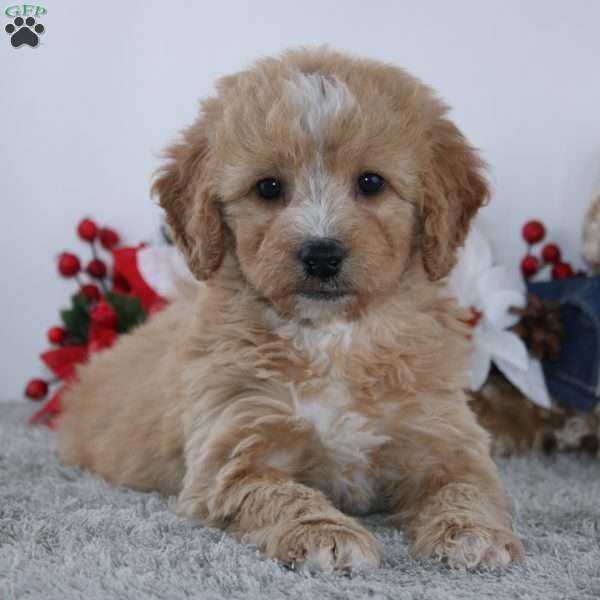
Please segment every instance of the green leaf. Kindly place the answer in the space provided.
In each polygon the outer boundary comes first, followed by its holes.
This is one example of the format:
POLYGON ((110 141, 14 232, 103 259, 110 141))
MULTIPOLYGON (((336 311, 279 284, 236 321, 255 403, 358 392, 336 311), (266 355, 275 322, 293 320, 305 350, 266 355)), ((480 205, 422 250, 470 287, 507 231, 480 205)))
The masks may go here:
POLYGON ((143 323, 146 319, 146 314, 139 298, 123 294, 119 294, 114 292, 107 292, 106 299, 115 309, 117 313, 117 329, 118 333, 126 333, 135 327, 143 323))
POLYGON ((84 340, 88 337, 90 322, 90 317, 88 311, 89 300, 80 294, 76 294, 71 297, 72 308, 60 310, 61 318, 68 333, 73 336, 84 340))
POLYGON ((88 314, 88 308, 92 301, 82 294, 80 293, 74 295, 71 297, 73 308, 85 313, 88 314))

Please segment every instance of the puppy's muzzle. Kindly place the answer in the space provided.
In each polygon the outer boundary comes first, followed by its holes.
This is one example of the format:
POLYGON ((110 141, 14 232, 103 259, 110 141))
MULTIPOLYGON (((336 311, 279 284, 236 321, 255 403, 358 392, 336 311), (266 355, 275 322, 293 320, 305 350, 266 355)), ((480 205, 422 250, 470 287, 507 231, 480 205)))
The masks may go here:
POLYGON ((319 238, 305 241, 300 247, 298 253, 298 258, 302 264, 307 277, 316 279, 322 281, 327 281, 337 276, 341 270, 342 264, 346 256, 346 250, 341 242, 335 239, 327 238, 319 238))

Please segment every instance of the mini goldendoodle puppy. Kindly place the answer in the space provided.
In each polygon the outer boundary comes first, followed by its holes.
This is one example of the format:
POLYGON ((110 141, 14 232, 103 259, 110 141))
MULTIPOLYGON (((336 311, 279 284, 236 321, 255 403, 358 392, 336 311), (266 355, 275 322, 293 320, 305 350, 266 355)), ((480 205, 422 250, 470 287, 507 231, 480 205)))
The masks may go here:
POLYGON ((153 187, 192 272, 207 284, 174 304, 79 371, 79 380, 64 398, 65 412, 59 430, 60 455, 65 462, 95 471, 112 482, 177 496, 178 512, 210 526, 227 528, 273 557, 305 568, 327 570, 379 565, 379 551, 374 537, 350 515, 385 509, 393 525, 406 529, 417 557, 442 559, 452 566, 504 566, 522 555, 522 546, 512 531, 509 503, 489 454, 489 439, 468 408, 464 392, 469 345, 465 315, 444 292, 443 284, 472 219, 489 194, 480 159, 446 115, 447 109, 426 86, 396 67, 320 49, 289 51, 280 58, 260 60, 252 69, 219 80, 216 96, 203 101, 200 117, 168 151, 169 159, 153 187))

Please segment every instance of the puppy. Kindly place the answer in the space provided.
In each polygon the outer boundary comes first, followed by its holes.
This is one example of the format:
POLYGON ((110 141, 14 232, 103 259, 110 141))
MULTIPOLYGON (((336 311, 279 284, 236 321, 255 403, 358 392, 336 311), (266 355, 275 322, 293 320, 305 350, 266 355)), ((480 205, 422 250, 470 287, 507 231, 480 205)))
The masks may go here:
POLYGON ((488 196, 481 160, 446 115, 447 109, 426 86, 396 67, 320 49, 291 51, 218 82, 216 96, 204 101, 199 118, 168 151, 168 161, 153 184, 178 244, 195 276, 207 284, 176 303, 84 366, 64 399, 65 411, 58 433, 62 461, 89 469, 116 483, 177 496, 177 512, 204 524, 229 529, 270 556, 309 570, 355 569, 379 564, 380 556, 374 537, 351 515, 387 510, 392 525, 406 529, 416 557, 440 559, 455 567, 503 566, 522 556, 521 544, 512 532, 509 504, 489 453, 489 439, 468 408, 464 392, 469 348, 467 317, 443 291, 443 284, 475 213, 488 196))

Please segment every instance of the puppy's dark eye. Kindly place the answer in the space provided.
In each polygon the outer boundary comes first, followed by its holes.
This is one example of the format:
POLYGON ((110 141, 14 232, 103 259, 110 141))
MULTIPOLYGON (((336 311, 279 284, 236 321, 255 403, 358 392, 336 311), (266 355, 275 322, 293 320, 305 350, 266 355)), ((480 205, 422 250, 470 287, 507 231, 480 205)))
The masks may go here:
POLYGON ((283 186, 280 180, 276 178, 266 178, 257 182, 256 187, 257 194, 262 198, 268 200, 272 200, 279 199, 282 195, 282 190, 283 186))
POLYGON ((363 173, 358 178, 358 187, 362 194, 369 196, 374 196, 380 193, 384 187, 385 181, 382 177, 374 173, 363 173))

